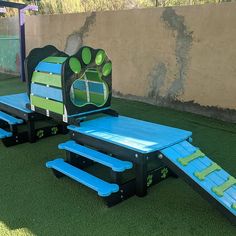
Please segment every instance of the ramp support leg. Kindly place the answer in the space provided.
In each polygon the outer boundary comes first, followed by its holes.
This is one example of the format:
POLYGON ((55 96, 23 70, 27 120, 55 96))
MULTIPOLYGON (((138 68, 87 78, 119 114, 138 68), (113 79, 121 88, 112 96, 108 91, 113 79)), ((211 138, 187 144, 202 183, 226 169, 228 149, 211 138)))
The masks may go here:
POLYGON ((34 143, 36 141, 35 132, 35 126, 34 121, 30 120, 27 122, 28 131, 28 135, 29 141, 30 143, 34 143))
POLYGON ((136 170, 136 195, 140 197, 142 197, 146 196, 147 192, 147 158, 144 156, 140 154, 135 154, 135 157, 137 161, 135 166, 136 170))

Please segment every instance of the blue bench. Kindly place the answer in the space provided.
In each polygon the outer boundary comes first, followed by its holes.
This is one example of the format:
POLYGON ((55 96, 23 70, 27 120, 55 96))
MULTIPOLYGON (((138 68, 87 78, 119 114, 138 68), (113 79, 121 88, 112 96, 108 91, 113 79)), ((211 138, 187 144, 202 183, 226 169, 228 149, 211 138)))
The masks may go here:
POLYGON ((23 120, 19 119, 16 118, 1 111, 0 112, 0 120, 2 120, 6 122, 10 125, 22 124, 23 122, 23 120))
POLYGON ((12 133, 4 130, 0 128, 0 139, 7 138, 7 137, 11 137, 12 135, 12 133))
POLYGON ((82 146, 78 144, 74 141, 70 140, 71 141, 68 141, 59 145, 59 149, 61 149, 69 151, 87 158, 91 160, 101 164, 110 168, 114 171, 118 172, 122 172, 133 167, 133 164, 130 162, 126 161, 122 161, 113 157, 106 155, 97 151, 84 146, 82 146))
POLYGON ((119 191, 119 186, 116 184, 112 184, 104 181, 92 175, 73 166, 65 162, 62 158, 59 158, 52 161, 47 162, 46 165, 47 168, 51 168, 56 170, 71 178, 80 183, 96 191, 97 191, 98 195, 102 197, 106 197, 114 193, 119 191))

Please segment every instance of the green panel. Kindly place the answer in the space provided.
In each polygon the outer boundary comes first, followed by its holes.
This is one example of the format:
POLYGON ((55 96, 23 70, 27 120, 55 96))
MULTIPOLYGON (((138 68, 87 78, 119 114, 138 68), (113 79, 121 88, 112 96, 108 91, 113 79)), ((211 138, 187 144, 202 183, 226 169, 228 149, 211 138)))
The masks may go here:
POLYGON ((223 184, 216 187, 214 187, 213 186, 212 191, 215 193, 219 196, 222 197, 224 195, 224 191, 225 191, 234 185, 236 185, 236 179, 234 177, 230 176, 229 176, 227 181, 223 183, 223 184))
POLYGON ((198 158, 201 158, 205 156, 206 155, 199 150, 198 150, 192 154, 188 156, 183 158, 179 158, 178 161, 184 166, 188 165, 188 163, 198 158))
POLYGON ((89 64, 91 60, 92 54, 91 56, 91 52, 89 48, 85 47, 82 51, 82 58, 85 64, 89 64))
POLYGON ((86 103, 87 103, 87 92, 85 91, 80 90, 76 89, 74 89, 74 93, 75 101, 80 101, 86 103))
POLYGON ((232 203, 232 207, 235 211, 236 209, 236 203, 234 203, 233 205, 232 203))
POLYGON ((56 63, 60 64, 64 63, 67 58, 68 57, 48 57, 44 59, 43 62, 54 63, 56 63))
POLYGON ((99 76, 98 72, 95 70, 87 70, 85 73, 88 80, 90 81, 101 82, 101 78, 99 76))
POLYGON ((80 73, 81 69, 81 63, 80 62, 77 58, 73 57, 72 58, 71 57, 69 61, 70 69, 75 73, 80 73))
POLYGON ((101 65, 104 61, 106 57, 106 55, 104 51, 103 50, 99 50, 97 54, 96 55, 95 62, 97 65, 101 65))
POLYGON ((51 111, 56 113, 61 114, 63 115, 64 111, 63 107, 63 103, 58 102, 51 100, 46 99, 32 95, 30 95, 31 103, 33 105, 40 108, 51 111))
POLYGON ((200 172, 198 171, 194 173, 195 176, 201 180, 205 180, 205 177, 211 173, 215 171, 217 171, 221 170, 221 167, 215 163, 212 163, 211 165, 200 172))
POLYGON ((90 99, 91 103, 98 105, 96 106, 101 106, 105 103, 104 96, 103 94, 93 93, 90 92, 90 99))
POLYGON ((47 85, 61 88, 62 87, 61 82, 61 77, 60 75, 50 74, 39 72, 34 72, 32 78, 32 82, 43 84, 47 85))
POLYGON ((103 67, 102 69, 102 73, 104 76, 108 76, 111 72, 112 68, 112 64, 109 62, 110 63, 106 63, 103 67))

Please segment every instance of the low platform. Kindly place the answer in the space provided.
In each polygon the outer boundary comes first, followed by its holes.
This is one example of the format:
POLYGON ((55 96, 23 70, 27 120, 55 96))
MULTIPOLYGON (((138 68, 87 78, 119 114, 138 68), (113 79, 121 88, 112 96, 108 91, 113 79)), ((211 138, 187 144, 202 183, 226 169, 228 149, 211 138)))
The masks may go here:
POLYGON ((13 94, 4 96, 0 96, 0 125, 1 131, 0 138, 5 146, 9 147, 14 145, 23 143, 28 141, 32 143, 41 138, 47 137, 61 133, 65 134, 67 132, 63 123, 59 124, 50 124, 42 126, 40 123, 42 121, 47 121, 50 119, 43 115, 30 110, 26 107, 30 102, 27 93, 20 93, 18 94, 13 94), (17 128, 21 125, 27 126, 23 130, 17 128))
POLYGON ((15 94, 3 96, 0 96, 0 104, 4 104, 5 105, 13 108, 25 113, 32 113, 32 111, 26 108, 26 104, 30 103, 29 102, 29 99, 27 94, 25 93, 18 93, 20 94, 15 94))
POLYGON ((108 117, 103 117, 93 120, 83 122, 78 126, 71 125, 67 127, 69 130, 104 141, 110 143, 129 149, 145 154, 146 153, 156 152, 157 151, 180 142, 186 140, 192 136, 191 132, 175 128, 165 126, 148 122, 126 117, 122 116, 117 117, 107 116, 108 117))

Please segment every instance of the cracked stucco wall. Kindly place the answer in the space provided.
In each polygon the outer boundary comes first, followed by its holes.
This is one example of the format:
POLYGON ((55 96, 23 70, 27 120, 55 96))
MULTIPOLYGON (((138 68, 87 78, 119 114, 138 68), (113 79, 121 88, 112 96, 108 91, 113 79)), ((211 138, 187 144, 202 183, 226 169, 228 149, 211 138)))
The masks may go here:
POLYGON ((154 104, 172 107, 182 110, 189 111, 229 121, 236 122, 236 31, 235 24, 236 20, 236 3, 215 4, 169 8, 156 8, 119 11, 111 11, 92 13, 58 15, 50 16, 28 16, 26 22, 27 50, 47 44, 52 44, 62 50, 66 50, 69 54, 73 54, 81 45, 87 45, 97 48, 104 48, 113 62, 113 85, 114 95, 144 101, 154 104))

